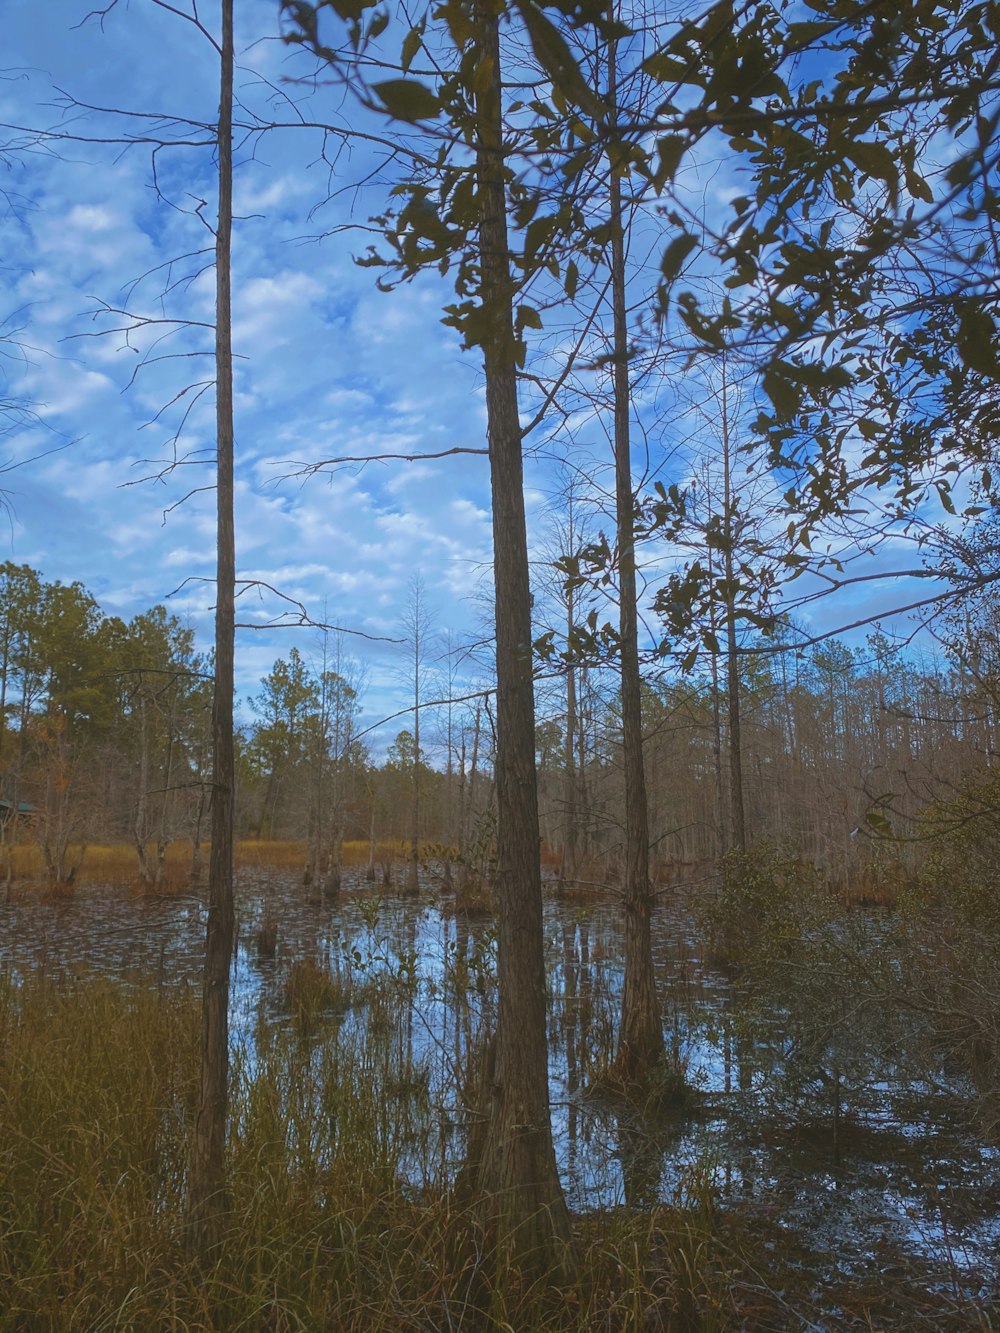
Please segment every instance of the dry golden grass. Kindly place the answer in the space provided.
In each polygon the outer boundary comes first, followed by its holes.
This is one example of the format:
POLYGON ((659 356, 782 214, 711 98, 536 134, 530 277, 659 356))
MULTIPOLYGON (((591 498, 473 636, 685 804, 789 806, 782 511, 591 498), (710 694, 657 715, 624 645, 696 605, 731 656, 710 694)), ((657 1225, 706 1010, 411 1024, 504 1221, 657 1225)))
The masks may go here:
MULTIPOLYGON (((242 840, 236 844, 235 859, 238 867, 260 866, 269 868, 297 870, 305 867, 308 854, 308 845, 305 841, 261 840, 242 840)), ((342 864, 346 867, 356 867, 368 864, 370 856, 370 843, 366 840, 348 840, 342 844, 342 864)), ((379 864, 405 860, 408 855, 408 846, 399 840, 381 840, 376 843, 375 862, 379 864)))
MULTIPOLYGON (((71 893, 76 885, 83 883, 111 885, 117 887, 142 887, 138 857, 135 847, 128 843, 87 845, 71 885, 49 885, 41 849, 36 844, 24 844, 10 849, 13 879, 45 884, 51 892, 71 893)), ((186 841, 169 844, 164 863, 164 878, 157 891, 178 891, 188 885, 191 865, 191 845, 186 841)), ((71 846, 66 860, 68 865, 76 865, 81 849, 71 846)), ((155 849, 150 847, 151 857, 155 857, 155 849)))
MULTIPOLYGON (((72 884, 54 886, 48 883, 41 849, 32 842, 7 848, 14 880, 45 886, 48 891, 69 894, 80 884, 102 884, 148 891, 151 887, 142 883, 137 850, 131 843, 87 845, 72 884)), ((300 840, 243 840, 236 843, 234 857, 236 868, 262 868, 300 872, 306 867, 309 844, 300 840)), ((181 892, 189 887, 192 851, 188 840, 168 844, 164 865, 164 879, 152 892, 181 892)), ((378 864, 403 862, 409 853, 406 845, 397 839, 377 842, 375 859, 378 864)), ((343 866, 348 867, 368 865, 371 847, 366 839, 343 843, 343 866)), ((79 847, 70 847, 67 864, 75 864, 79 854, 79 847)), ((203 846, 203 865, 207 874, 210 849, 207 841, 203 846)))
POLYGON ((301 870, 305 867, 307 854, 307 844, 303 841, 261 840, 251 839, 237 842, 234 849, 234 860, 237 868, 264 867, 275 869, 301 870))

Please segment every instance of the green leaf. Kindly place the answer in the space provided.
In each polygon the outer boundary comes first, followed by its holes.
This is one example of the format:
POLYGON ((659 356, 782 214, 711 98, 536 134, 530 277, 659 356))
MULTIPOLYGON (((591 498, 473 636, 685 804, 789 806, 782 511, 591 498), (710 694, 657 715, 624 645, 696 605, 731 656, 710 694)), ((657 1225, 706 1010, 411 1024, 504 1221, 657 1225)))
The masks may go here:
POLYGON ((691 73, 691 67, 689 63, 667 55, 662 52, 658 52, 644 60, 641 67, 643 71, 658 82, 680 83, 685 81, 691 73))
POLYGON ((893 153, 882 143, 861 140, 856 141, 845 140, 845 151, 850 160, 862 171, 870 177, 884 180, 893 194, 897 193, 899 181, 899 168, 893 153))
POLYGON ((764 390, 771 401, 779 419, 787 420, 798 412, 801 401, 801 389, 789 378, 784 362, 775 362, 768 366, 764 373, 762 381, 764 390))
POLYGON ((411 28, 402 44, 401 53, 401 67, 404 72, 408 71, 413 60, 422 45, 424 27, 422 23, 411 28))
POLYGON ((994 379, 1000 379, 1000 363, 997 356, 996 343, 996 329, 991 315, 980 307, 969 304, 961 313, 957 338, 957 349, 962 360, 970 369, 994 379))
POLYGON ((906 187, 912 197, 927 203, 933 203, 934 198, 932 190, 924 178, 911 169, 907 169, 905 176, 906 187))
POLYGON ((658 159, 652 177, 657 192, 661 191, 667 183, 673 180, 689 142, 687 136, 677 135, 666 135, 657 140, 657 149, 658 159))
POLYGON ((515 4, 524 22, 535 57, 552 80, 554 88, 599 120, 605 119, 607 109, 583 75, 565 40, 555 26, 531 0, 515 0, 515 4))
POLYGON ((570 301, 574 299, 578 288, 579 276, 579 272, 577 264, 571 259, 567 264, 564 277, 564 290, 567 297, 570 301))
POLYGON ((671 282, 677 277, 687 257, 698 244, 698 239, 689 232, 681 232, 668 244, 661 260, 661 269, 666 281, 671 282))
POLYGON ((393 118, 412 123, 437 117, 442 110, 439 98, 422 82, 410 79, 394 79, 373 84, 373 91, 393 118))

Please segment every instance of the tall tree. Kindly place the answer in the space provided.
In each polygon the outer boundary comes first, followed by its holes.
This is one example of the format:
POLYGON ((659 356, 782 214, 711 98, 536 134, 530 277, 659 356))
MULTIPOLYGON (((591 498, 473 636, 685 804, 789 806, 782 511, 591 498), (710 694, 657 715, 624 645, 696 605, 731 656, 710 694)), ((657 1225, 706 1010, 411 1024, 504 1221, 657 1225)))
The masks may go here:
POLYGON ((264 784, 256 830, 257 837, 275 837, 283 794, 290 795, 305 753, 308 730, 320 705, 320 687, 297 648, 293 647, 286 658, 277 659, 268 675, 261 679, 261 692, 249 701, 258 721, 251 732, 248 756, 257 776, 264 784))
POLYGON ((406 887, 408 892, 416 894, 419 887, 419 839, 420 829, 421 769, 420 754, 421 688, 430 622, 424 584, 418 573, 410 582, 408 604, 404 613, 403 622, 411 658, 414 721, 413 734, 415 758, 411 774, 410 809, 410 854, 407 868, 406 887))
POLYGON ((499 1009, 483 1130, 478 1136, 477 1180, 502 1240, 520 1260, 547 1269, 564 1262, 570 1224, 555 1161, 549 1105, 538 810, 535 759, 531 605, 517 385, 517 347, 512 306, 514 290, 510 268, 501 92, 500 7, 488 0, 477 0, 466 52, 473 51, 480 282, 493 518, 497 693, 497 868, 499 1009))
MULTIPOLYGON (((629 342, 625 256, 626 221, 622 203, 620 146, 612 133, 607 152, 611 234, 612 342, 616 533, 618 553, 619 651, 622 722, 622 754, 625 794, 625 953, 621 1019, 613 1076, 627 1087, 644 1078, 664 1056, 663 1029, 653 962, 651 924, 653 897, 649 868, 648 806, 643 751, 635 540, 635 494, 633 489, 630 425, 632 406, 629 378, 629 342)), ((607 101, 611 118, 618 119, 618 42, 613 38, 608 45, 607 101)), ((615 17, 612 2, 609 17, 615 17)))
POLYGON ((199 682, 193 646, 193 633, 158 605, 148 612, 137 616, 125 627, 118 653, 122 718, 121 745, 134 763, 130 788, 132 796, 131 830, 144 883, 155 885, 162 881, 168 842, 178 833, 182 814, 178 790, 187 774, 187 760, 184 750, 185 733, 190 730, 192 696, 199 682))
MULTIPOLYGON (((433 69, 442 68, 433 41, 454 46, 458 68, 443 75, 433 90, 419 79, 400 77, 359 89, 366 103, 411 124, 432 121, 446 110, 450 125, 411 179, 400 182, 395 193, 404 200, 395 218, 383 220, 392 255, 388 262, 373 254, 371 263, 389 263, 406 279, 430 264, 445 271, 455 264, 458 301, 448 308, 448 322, 459 328, 467 345, 483 349, 493 518, 497 697, 497 786, 498 1019, 483 1089, 482 1122, 471 1136, 469 1171, 499 1250, 527 1266, 551 1270, 564 1261, 570 1224, 555 1160, 549 1101, 537 779, 535 767, 531 605, 523 483, 522 431, 518 407, 518 370, 523 358, 523 330, 538 325, 538 313, 523 302, 514 310, 517 287, 512 269, 507 192, 510 173, 504 141, 499 21, 506 8, 494 0, 477 0, 473 7, 451 0, 417 21, 405 39, 400 71, 405 76, 420 49, 428 49, 433 69)), ((285 2, 297 36, 325 59, 336 58, 318 36, 318 5, 285 2)), ((353 51, 372 32, 386 27, 377 13, 365 29, 357 18, 349 35, 353 51)), ((351 54, 343 67, 356 75, 360 65, 351 54)), ((525 258, 525 268, 540 267, 538 254, 525 258)))
POLYGON ((231 329, 231 256, 233 163, 233 0, 221 0, 220 101, 216 137, 218 159, 218 212, 215 236, 216 317, 215 321, 217 554, 213 715, 213 760, 208 914, 203 988, 200 1089, 192 1141, 187 1212, 191 1249, 205 1259, 220 1246, 227 1209, 225 1158, 228 1103, 229 1040, 229 978, 234 938, 233 856, 235 779, 234 722, 235 568, 233 367, 231 329))

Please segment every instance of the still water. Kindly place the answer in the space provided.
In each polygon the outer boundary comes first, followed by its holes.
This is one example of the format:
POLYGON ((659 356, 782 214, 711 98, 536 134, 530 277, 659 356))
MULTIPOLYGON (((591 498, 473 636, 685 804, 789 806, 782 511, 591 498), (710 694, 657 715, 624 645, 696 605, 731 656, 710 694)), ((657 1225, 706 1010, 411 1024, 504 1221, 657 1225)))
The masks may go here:
MULTIPOLYGON (((551 896, 544 912, 550 987, 551 1098, 558 1156, 568 1199, 579 1210, 712 1198, 716 1207, 747 1210, 775 1233, 808 1240, 799 1262, 810 1270, 818 1292, 852 1277, 867 1279, 896 1265, 981 1310, 991 1305, 1000 1261, 1000 1151, 978 1136, 964 1087, 944 1071, 914 1069, 862 1036, 860 1019, 809 1068, 785 1042, 779 1006, 763 1029, 742 1019, 732 984, 705 961, 689 914, 678 904, 664 903, 655 920, 655 948, 669 1050, 692 1093, 672 1115, 643 1116, 588 1093, 588 1083, 613 1045, 622 966, 619 916, 608 902, 565 902, 551 896)), ((439 1128, 432 1156, 446 1176, 460 1157, 465 1057, 492 1017, 490 921, 443 910, 431 886, 419 900, 348 879, 338 898, 324 901, 287 874, 245 873, 238 884, 238 941, 232 981, 233 1038, 245 1060, 253 1061, 253 1033, 262 1013, 273 1022, 290 1022, 286 985, 295 963, 311 959, 358 989, 376 977, 406 999, 401 1039, 425 1075, 439 1128), (274 957, 262 955, 259 936, 267 921, 278 927, 274 957)), ((202 901, 189 895, 132 897, 110 890, 83 888, 67 900, 21 897, 0 905, 0 968, 15 974, 34 969, 69 978, 94 975, 164 987, 199 986, 205 926, 202 901)), ((364 1042, 365 1006, 358 1002, 338 1022, 364 1042)), ((428 1172, 426 1144, 413 1160, 413 1184, 428 1172)))

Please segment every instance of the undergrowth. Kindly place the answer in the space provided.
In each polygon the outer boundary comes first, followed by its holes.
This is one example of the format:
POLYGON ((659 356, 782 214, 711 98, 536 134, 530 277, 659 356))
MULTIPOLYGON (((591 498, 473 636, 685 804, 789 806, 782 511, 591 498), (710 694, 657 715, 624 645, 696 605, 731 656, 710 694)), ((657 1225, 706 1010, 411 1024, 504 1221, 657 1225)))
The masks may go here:
POLYGON ((700 1204, 583 1216, 577 1226, 578 1274, 570 1289, 496 1270, 474 1214, 457 1207, 435 1168, 434 1111, 418 1064, 401 1067, 398 1036, 386 1023, 384 1042, 338 1015, 316 1041, 299 1026, 258 1014, 254 1028, 235 1044, 228 1172, 232 1207, 223 1258, 207 1272, 185 1253, 184 1206, 188 1145, 197 1085, 199 1013, 194 993, 130 989, 104 981, 0 980, 0 1333, 46 1330, 174 1329, 335 1330, 556 1330, 669 1328, 706 1330, 735 1326, 724 1251, 715 1246, 712 1210, 700 1204))
POLYGON ((576 1216, 573 1279, 506 1269, 492 1252, 476 1213, 453 1197, 441 1156, 440 1117, 427 1067, 406 1043, 407 997, 397 978, 347 987, 334 971, 321 978, 298 983, 310 997, 307 1018, 262 1007, 245 1021, 234 1039, 228 1173, 231 1209, 225 1243, 215 1266, 198 1265, 186 1250, 184 1216, 188 1155, 198 1076, 199 1002, 193 990, 133 987, 104 980, 0 975, 0 1333, 123 1330, 333 1330, 354 1333, 509 1330, 566 1333, 672 1330, 683 1333, 808 1327, 816 1315, 836 1308, 846 1328, 989 1327, 988 1316, 909 1273, 907 1255, 898 1255, 899 1277, 817 1291, 809 1240, 764 1211, 716 1207, 711 1170, 692 1170, 669 1204, 658 1198, 660 1147, 644 1141, 650 1127, 638 1124, 635 1163, 624 1162, 627 1206, 576 1216))

